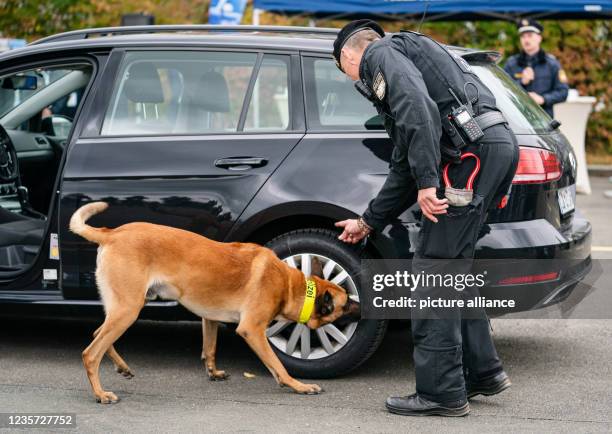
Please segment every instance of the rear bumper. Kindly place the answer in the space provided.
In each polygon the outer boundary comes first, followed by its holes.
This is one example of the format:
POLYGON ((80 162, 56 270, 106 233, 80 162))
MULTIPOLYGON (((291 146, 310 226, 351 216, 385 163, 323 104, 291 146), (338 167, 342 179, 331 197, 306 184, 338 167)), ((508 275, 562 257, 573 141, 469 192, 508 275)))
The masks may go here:
POLYGON ((557 229, 545 219, 540 219, 516 222, 491 224, 487 225, 486 234, 478 240, 476 258, 543 259, 585 259, 591 255, 591 235, 592 231, 591 224, 577 211, 570 225, 561 230, 557 229))
MULTIPOLYGON (((490 283, 481 291, 483 296, 493 299, 514 299, 517 306, 511 312, 522 312, 547 307, 565 300, 579 283, 592 269, 591 254, 591 241, 592 229, 590 223, 578 213, 574 217, 571 224, 561 232, 544 219, 523 222, 491 224, 489 233, 482 238, 478 245, 477 258, 493 259, 494 269, 489 271, 490 283), (557 276, 538 283, 502 284, 503 279, 546 274, 557 274, 557 276)), ((491 310, 492 315, 507 313, 501 310, 491 310)))

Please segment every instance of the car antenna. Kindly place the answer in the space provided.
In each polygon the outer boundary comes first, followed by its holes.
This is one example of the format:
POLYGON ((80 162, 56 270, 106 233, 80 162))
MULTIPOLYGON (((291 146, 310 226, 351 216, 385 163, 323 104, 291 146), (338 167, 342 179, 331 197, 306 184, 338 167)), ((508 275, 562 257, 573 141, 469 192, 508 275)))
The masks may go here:
POLYGON ((419 32, 423 23, 427 13, 430 0, 427 0, 425 4, 424 10, 423 14, 419 23, 416 31, 419 32))

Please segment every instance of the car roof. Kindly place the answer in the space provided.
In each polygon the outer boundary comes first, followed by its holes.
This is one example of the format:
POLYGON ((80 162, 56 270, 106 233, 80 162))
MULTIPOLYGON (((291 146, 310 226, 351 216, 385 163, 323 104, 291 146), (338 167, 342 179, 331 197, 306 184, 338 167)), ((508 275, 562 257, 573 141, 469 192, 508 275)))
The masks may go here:
MULTIPOLYGON (((145 47, 156 46, 166 46, 197 47, 201 46, 252 49, 265 49, 287 51, 305 51, 331 54, 334 40, 339 30, 334 28, 295 27, 285 26, 230 26, 208 25, 159 25, 155 26, 127 26, 84 29, 56 34, 37 40, 23 47, 0 54, 0 60, 5 60, 22 55, 53 51, 103 49, 139 46, 145 47)), ((458 47, 448 47, 461 56, 493 53, 458 47)))

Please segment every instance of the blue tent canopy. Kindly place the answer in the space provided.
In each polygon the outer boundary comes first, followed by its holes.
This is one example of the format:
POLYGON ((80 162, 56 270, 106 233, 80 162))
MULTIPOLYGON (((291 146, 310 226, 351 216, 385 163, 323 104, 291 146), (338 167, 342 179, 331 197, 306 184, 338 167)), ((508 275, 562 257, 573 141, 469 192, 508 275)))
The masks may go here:
POLYGON ((612 0, 541 0, 537 1, 519 0, 419 0, 254 0, 254 8, 288 14, 302 14, 322 18, 344 18, 367 17, 382 19, 405 19, 411 17, 421 17, 426 9, 428 20, 512 19, 528 16, 543 19, 577 19, 581 18, 596 19, 612 19, 612 0))

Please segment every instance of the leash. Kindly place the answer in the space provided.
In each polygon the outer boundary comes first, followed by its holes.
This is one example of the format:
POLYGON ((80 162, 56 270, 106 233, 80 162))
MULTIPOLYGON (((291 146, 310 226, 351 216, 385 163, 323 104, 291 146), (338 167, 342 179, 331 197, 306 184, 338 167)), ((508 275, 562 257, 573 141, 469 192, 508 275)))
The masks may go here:
POLYGON ((298 322, 304 324, 309 320, 312 314, 314 307, 316 295, 317 290, 315 281, 310 279, 306 279, 306 288, 304 302, 300 314, 298 322))
MULTIPOLYGON (((476 166, 468 178, 465 189, 456 188, 452 187, 448 172, 451 163, 446 164, 443 170, 443 178, 445 186, 445 196, 448 200, 449 204, 455 206, 465 206, 472 202, 473 196, 473 183, 480 170, 480 158, 473 153, 469 152, 461 155, 460 160, 462 161, 466 158, 474 158, 476 161, 476 166)), ((512 185, 510 184, 506 193, 500 200, 497 205, 497 209, 501 209, 505 208, 508 202, 512 185)))
POLYGON ((476 162, 476 166, 468 178, 465 188, 453 188, 448 173, 449 168, 451 163, 446 164, 443 170, 443 178, 445 186, 445 196, 448 200, 449 204, 455 206, 466 206, 473 200, 473 183, 480 170, 480 160, 478 156, 470 152, 466 152, 460 156, 461 163, 465 158, 474 158, 476 162))

